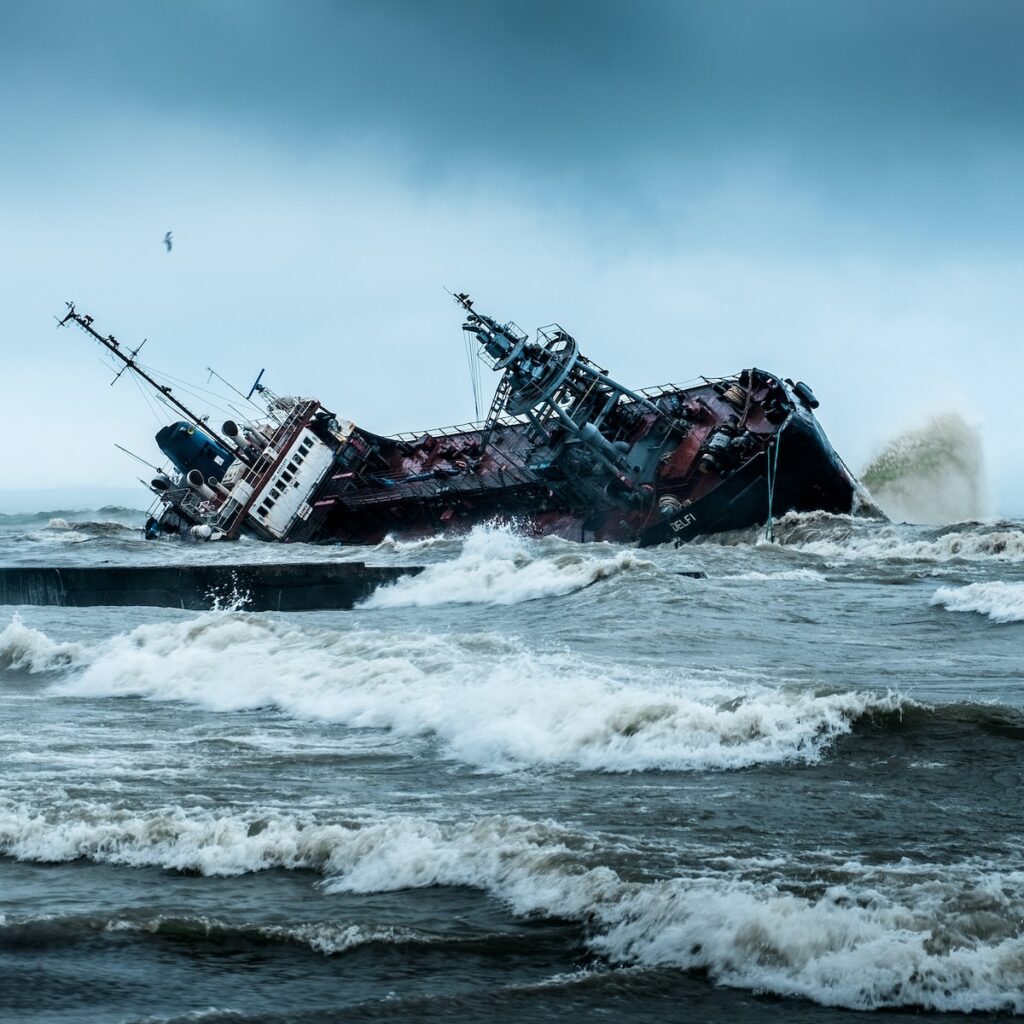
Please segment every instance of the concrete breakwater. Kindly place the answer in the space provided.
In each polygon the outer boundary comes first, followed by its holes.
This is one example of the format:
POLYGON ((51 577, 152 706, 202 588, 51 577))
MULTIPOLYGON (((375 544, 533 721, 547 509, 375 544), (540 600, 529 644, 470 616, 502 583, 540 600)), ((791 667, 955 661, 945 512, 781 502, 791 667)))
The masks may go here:
POLYGON ((377 587, 423 571, 419 566, 368 566, 360 562, 336 563, 86 567, 0 567, 0 605, 111 606, 150 606, 202 610, 218 607, 233 607, 255 611, 280 610, 349 609, 370 595, 377 587))

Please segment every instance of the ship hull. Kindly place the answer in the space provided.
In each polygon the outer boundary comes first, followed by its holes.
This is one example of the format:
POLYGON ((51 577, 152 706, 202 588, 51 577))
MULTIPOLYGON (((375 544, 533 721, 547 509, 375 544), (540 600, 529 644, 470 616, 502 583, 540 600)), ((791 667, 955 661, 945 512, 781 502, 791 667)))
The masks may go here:
POLYGON ((856 491, 856 481, 831 445, 816 419, 804 407, 797 406, 777 435, 777 447, 758 456, 720 484, 687 511, 693 517, 680 529, 673 529, 673 521, 658 522, 645 530, 639 539, 642 546, 686 542, 701 536, 766 525, 769 520, 791 512, 820 511, 839 514, 852 512, 856 491))
POLYGON ((790 511, 852 512, 857 485, 812 414, 818 403, 807 385, 752 367, 733 376, 635 391, 619 383, 580 351, 575 339, 557 324, 539 328, 533 341, 516 326, 478 312, 467 293, 454 296, 466 315, 462 330, 479 345, 480 359, 501 373, 485 422, 386 438, 336 415, 313 397, 277 396, 257 379, 245 401, 260 393, 266 415, 238 423, 228 419, 217 432, 128 356, 112 335, 104 336, 70 304, 61 324, 76 323, 186 418, 161 429, 155 438, 172 469, 158 470, 149 487, 157 498, 144 535, 206 541, 250 537, 268 541, 376 544, 389 535, 402 539, 464 533, 484 523, 508 524, 525 534, 558 536, 570 540, 655 545, 756 526, 790 511))
MULTIPOLYGON (((775 427, 766 448, 726 473, 698 476, 691 467, 689 481, 678 493, 683 497, 679 509, 667 514, 650 505, 640 509, 560 507, 557 492, 535 478, 511 480, 508 486, 493 483, 478 489, 459 489, 458 480, 436 486, 433 494, 414 501, 398 496, 364 504, 358 488, 353 495, 326 485, 318 503, 323 513, 312 517, 296 540, 374 545, 389 536, 401 540, 415 540, 440 534, 461 535, 482 524, 505 525, 526 536, 556 536, 570 541, 636 543, 642 546, 687 542, 698 536, 759 526, 790 511, 851 512, 857 484, 827 439, 813 413, 797 400, 782 423, 775 427)), ((477 431, 449 435, 452 446, 470 446, 480 440, 477 431)))

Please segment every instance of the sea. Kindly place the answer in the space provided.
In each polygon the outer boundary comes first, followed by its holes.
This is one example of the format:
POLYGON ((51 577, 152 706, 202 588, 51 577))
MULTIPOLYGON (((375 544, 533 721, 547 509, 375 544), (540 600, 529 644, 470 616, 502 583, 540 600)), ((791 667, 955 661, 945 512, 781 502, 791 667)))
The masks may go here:
POLYGON ((209 612, 148 608, 0 607, 0 1020, 27 1024, 569 1021, 850 1022, 1000 1020, 1024 1014, 1024 521, 1000 518, 921 527, 862 517, 790 513, 775 524, 774 540, 759 529, 658 549, 521 537, 512 526, 485 525, 463 536, 368 547, 144 542, 141 512, 110 508, 0 516, 0 566, 341 561, 427 566, 348 611, 260 613, 245 610, 245 593, 209 612))

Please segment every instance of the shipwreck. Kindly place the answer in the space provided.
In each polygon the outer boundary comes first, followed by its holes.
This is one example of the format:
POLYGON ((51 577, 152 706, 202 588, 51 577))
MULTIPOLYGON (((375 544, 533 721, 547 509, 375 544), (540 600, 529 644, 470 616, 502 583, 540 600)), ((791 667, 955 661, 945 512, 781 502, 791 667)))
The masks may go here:
POLYGON ((465 293, 454 296, 464 312, 464 328, 483 361, 501 376, 483 422, 383 437, 345 420, 316 398, 278 396, 258 380, 245 399, 253 413, 214 428, 138 362, 137 356, 69 303, 61 325, 76 324, 112 354, 123 372, 135 373, 178 418, 157 432, 156 442, 167 461, 148 484, 154 496, 145 535, 202 541, 229 540, 245 535, 268 541, 377 543, 387 536, 418 538, 442 532, 464 532, 483 521, 509 522, 524 533, 584 541, 638 542, 641 546, 686 541, 699 535, 762 525, 789 511, 851 512, 858 485, 815 418, 816 399, 808 385, 753 367, 729 377, 636 390, 623 386, 581 352, 575 338, 557 324, 539 329, 533 338, 513 324, 483 314, 465 293))

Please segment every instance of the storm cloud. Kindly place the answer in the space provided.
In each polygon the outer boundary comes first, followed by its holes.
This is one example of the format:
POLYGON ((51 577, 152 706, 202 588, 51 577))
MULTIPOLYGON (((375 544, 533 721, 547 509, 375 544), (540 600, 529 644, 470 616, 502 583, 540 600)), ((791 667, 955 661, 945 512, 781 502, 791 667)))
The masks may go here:
POLYGON ((1024 511, 1024 466, 1011 411, 993 395, 998 384, 1021 376, 1022 78, 1023 7, 1009 2, 458 3, 50 2, 6 3, 0 12, 2 159, 3 396, 10 415, 38 420, 40 445, 0 449, 0 487, 122 482, 135 476, 110 441, 150 451, 155 419, 130 384, 111 390, 84 338, 53 333, 51 316, 70 297, 122 340, 149 337, 148 358, 174 373, 205 383, 207 364, 241 382, 265 365, 277 390, 313 392, 372 429, 398 430, 469 418, 472 411, 458 316, 440 286, 471 290, 482 308, 530 327, 560 319, 590 354, 627 383, 639 386, 759 365, 809 379, 823 400, 822 418, 838 449, 856 466, 891 434, 951 407, 980 428, 998 511, 1024 511), (159 243, 169 228, 177 243, 169 256, 159 243))

